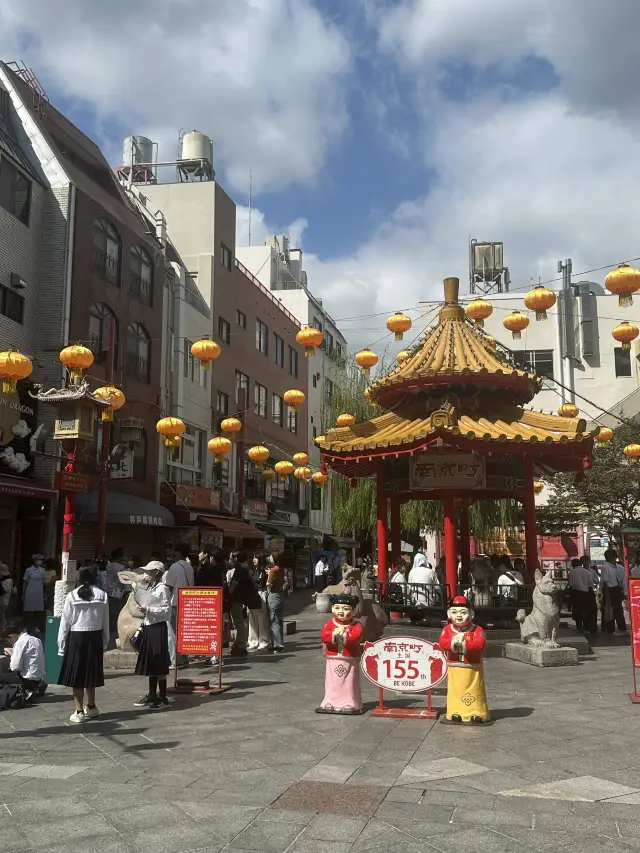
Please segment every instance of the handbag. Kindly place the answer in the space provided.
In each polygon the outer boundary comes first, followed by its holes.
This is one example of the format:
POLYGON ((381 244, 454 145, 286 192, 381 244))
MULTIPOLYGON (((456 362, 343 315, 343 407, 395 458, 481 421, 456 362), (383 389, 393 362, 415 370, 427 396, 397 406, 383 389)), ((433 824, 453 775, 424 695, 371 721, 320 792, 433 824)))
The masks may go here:
POLYGON ((140 628, 135 631, 130 640, 130 643, 135 652, 139 652, 141 647, 143 630, 144 629, 140 628))

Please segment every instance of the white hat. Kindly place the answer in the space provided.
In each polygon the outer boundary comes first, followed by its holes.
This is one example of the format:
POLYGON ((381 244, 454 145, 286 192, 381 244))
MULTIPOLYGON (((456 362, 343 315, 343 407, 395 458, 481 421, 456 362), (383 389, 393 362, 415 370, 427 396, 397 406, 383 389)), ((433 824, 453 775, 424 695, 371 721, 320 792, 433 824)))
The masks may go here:
POLYGON ((141 571, 148 574, 155 573, 165 573, 165 568, 164 564, 160 561, 156 560, 152 560, 145 566, 141 567, 141 571))

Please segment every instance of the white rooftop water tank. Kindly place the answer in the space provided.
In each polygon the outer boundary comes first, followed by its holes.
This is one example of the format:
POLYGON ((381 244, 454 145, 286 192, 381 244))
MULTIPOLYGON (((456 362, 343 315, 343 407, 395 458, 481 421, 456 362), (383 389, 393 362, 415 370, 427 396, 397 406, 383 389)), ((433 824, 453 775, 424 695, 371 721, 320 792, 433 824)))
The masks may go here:
POLYGON ((212 165, 212 140, 206 135, 195 130, 190 132, 185 133, 182 140, 182 145, 181 160, 189 160, 196 161, 205 160, 212 165))
POLYGON ((123 165, 130 166, 138 164, 151 164, 153 161, 153 144, 151 140, 143 136, 132 135, 127 137, 124 141, 123 154, 123 165))

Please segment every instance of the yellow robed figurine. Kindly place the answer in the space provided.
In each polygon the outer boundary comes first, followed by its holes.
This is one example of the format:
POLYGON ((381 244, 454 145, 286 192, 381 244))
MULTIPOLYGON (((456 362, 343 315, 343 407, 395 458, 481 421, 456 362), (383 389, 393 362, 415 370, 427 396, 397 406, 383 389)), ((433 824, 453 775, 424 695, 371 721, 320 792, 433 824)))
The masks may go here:
POLYGON ((438 647, 446 653, 448 668, 448 681, 446 719, 458 723, 469 723, 480 724, 491 720, 486 697, 483 667, 483 657, 486 645, 486 637, 483 629, 473 624, 473 610, 470 603, 466 597, 460 595, 453 598, 448 611, 449 624, 444 628, 438 642, 438 647))

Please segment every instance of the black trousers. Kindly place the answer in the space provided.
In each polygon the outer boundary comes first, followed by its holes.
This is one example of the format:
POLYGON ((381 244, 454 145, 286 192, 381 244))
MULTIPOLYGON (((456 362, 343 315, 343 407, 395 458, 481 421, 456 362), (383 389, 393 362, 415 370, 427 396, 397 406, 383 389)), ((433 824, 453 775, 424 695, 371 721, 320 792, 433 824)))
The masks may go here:
POLYGON ((571 589, 572 615, 578 630, 584 630, 590 633, 597 633, 597 605, 593 589, 587 592, 571 589))
POLYGON ((618 587, 607 587, 605 586, 603 590, 602 613, 602 630, 608 633, 613 633, 616 625, 619 631, 625 631, 627 626, 624 614, 623 604, 624 596, 622 588, 618 587), (607 603, 611 606, 612 617, 610 621, 605 620, 606 607, 607 603))

